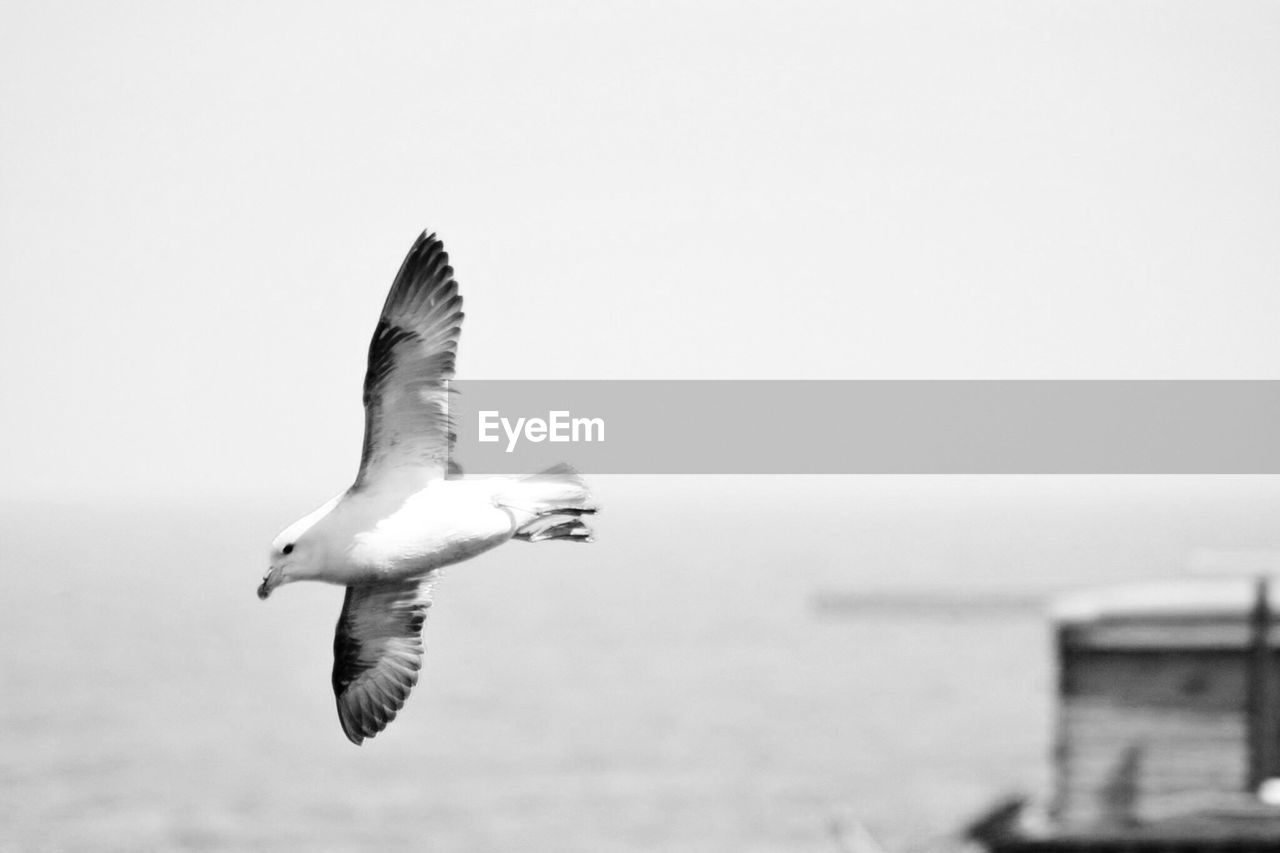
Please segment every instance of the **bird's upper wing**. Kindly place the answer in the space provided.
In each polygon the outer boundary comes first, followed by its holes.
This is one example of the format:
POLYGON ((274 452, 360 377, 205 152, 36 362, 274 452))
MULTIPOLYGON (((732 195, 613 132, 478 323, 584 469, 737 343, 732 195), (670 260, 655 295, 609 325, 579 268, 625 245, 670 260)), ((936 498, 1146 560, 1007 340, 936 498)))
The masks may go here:
POLYGON ((453 434, 448 405, 448 382, 454 375, 455 356, 463 318, 461 297, 441 241, 424 231, 409 251, 389 292, 370 345, 363 397, 366 416, 362 461, 355 489, 369 484, 389 470, 414 467, 433 477, 445 477, 453 434))
POLYGON ((341 725, 348 738, 359 746, 366 737, 373 737, 395 718, 417 681, 424 651, 422 629, 431 600, 432 576, 427 578, 370 585, 349 586, 335 633, 332 681, 341 725))

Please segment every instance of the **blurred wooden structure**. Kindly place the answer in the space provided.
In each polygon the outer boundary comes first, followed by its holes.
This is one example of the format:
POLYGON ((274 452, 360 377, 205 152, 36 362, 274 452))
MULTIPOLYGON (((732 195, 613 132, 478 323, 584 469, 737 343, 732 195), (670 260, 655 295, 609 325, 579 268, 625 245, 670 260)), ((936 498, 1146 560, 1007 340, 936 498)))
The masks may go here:
POLYGON ((1031 833, 1018 829, 1017 811, 1005 803, 974 823, 969 835, 995 853, 1030 853, 1036 851, 1280 851, 1280 808, 1264 803, 1256 793, 1267 780, 1280 778, 1280 632, 1273 622, 1274 603, 1266 580, 1222 579, 1131 586, 1068 596, 1053 607, 1053 627, 1057 650, 1059 700, 1055 749, 1055 786, 1047 830, 1031 833))

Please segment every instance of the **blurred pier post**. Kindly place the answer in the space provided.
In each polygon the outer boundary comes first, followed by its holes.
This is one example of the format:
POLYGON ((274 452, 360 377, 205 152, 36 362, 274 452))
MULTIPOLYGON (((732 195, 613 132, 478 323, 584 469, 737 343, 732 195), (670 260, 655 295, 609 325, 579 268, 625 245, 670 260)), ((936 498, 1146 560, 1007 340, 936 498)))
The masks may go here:
POLYGON ((1266 780, 1280 776, 1280 744, 1278 740, 1277 717, 1280 713, 1280 702, 1277 697, 1271 638, 1272 617, 1269 599, 1269 580, 1264 574, 1255 579, 1255 599, 1251 620, 1251 660, 1247 711, 1250 746, 1248 790, 1256 791, 1266 780))

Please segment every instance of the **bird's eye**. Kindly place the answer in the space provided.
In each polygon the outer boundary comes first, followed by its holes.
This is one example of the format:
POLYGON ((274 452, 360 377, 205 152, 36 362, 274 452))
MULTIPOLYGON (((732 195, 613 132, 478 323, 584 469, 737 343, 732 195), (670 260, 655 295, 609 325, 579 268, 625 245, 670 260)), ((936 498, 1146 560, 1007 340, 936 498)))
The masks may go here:
POLYGON ((287 555, 291 554, 294 549, 294 545, 291 543, 284 546, 282 550, 282 554, 287 555))

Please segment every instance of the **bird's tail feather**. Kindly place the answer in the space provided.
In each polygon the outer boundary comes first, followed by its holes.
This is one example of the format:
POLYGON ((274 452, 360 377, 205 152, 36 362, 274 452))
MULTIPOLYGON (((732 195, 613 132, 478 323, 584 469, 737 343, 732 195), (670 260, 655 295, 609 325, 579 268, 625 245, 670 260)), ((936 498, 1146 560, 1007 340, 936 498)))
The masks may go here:
POLYGON ((503 496, 502 503, 515 517, 517 526, 514 538, 534 542, 554 539, 583 542, 592 542, 593 531, 580 517, 596 513, 599 508, 592 497, 585 482, 573 468, 566 464, 560 464, 537 474, 515 481, 503 496))

